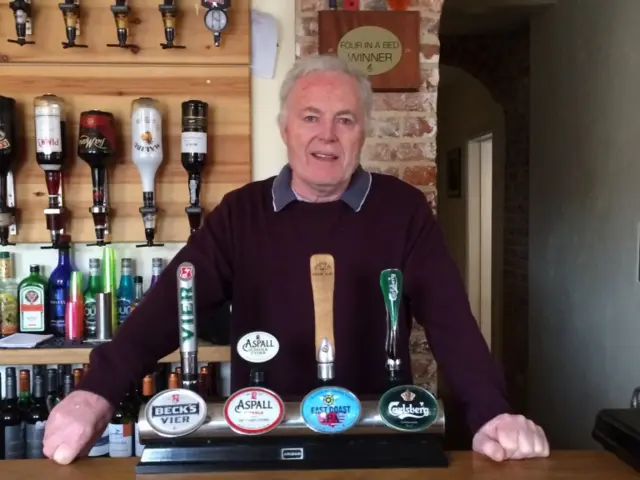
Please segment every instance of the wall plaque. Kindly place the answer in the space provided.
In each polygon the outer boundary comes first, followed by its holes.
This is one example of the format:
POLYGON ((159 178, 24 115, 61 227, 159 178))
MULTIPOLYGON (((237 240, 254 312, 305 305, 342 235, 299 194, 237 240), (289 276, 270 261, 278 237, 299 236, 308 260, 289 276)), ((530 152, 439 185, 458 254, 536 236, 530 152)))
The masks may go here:
POLYGON ((318 15, 319 39, 319 53, 335 54, 348 61, 369 76, 374 91, 418 91, 421 83, 419 60, 420 48, 420 14, 416 11, 320 11, 318 15))

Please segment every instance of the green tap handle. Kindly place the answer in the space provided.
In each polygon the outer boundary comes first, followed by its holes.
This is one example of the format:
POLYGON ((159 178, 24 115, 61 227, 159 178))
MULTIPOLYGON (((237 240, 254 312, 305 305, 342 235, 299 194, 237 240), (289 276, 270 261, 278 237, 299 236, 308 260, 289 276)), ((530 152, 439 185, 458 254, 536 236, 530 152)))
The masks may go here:
POLYGON ((380 284, 387 312, 387 328, 386 343, 385 347, 387 356, 388 368, 393 371, 399 370, 400 360, 397 351, 397 345, 399 314, 399 309, 403 291, 403 276, 401 271, 397 269, 384 269, 380 275, 380 284))

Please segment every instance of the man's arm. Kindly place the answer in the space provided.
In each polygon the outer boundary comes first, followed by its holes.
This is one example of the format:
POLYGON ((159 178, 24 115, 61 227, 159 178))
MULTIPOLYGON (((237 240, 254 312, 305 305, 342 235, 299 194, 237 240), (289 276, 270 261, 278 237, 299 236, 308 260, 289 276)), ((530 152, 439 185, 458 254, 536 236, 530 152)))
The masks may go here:
POLYGON ((410 302, 411 311, 425 330, 428 341, 438 365, 442 369, 445 380, 455 398, 465 408, 468 426, 473 434, 488 421, 500 414, 510 412, 503 375, 493 360, 487 345, 473 316, 462 279, 455 264, 446 247, 443 234, 425 199, 416 210, 408 236, 409 242, 404 271, 405 290, 410 302))
POLYGON ((191 235, 186 245, 180 250, 163 271, 158 281, 118 329, 111 342, 95 348, 90 354, 90 369, 76 389, 95 393, 105 398, 114 406, 118 404, 129 390, 132 384, 154 368, 158 360, 176 350, 179 345, 178 313, 176 272, 180 262, 190 262, 195 266, 196 308, 198 323, 209 316, 213 310, 231 298, 233 246, 231 240, 231 220, 229 214, 229 202, 226 197, 205 219, 201 228, 191 235))

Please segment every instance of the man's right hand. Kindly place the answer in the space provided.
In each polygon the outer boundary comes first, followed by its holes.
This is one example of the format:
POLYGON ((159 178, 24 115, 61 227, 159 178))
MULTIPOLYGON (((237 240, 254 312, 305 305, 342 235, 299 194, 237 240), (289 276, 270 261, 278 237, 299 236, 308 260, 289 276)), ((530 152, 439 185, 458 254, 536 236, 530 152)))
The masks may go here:
POLYGON ((90 392, 78 390, 71 393, 51 410, 46 426, 43 442, 43 452, 45 456, 52 459, 59 464, 67 465, 78 457, 86 455, 106 428, 113 414, 114 409, 106 399, 90 392))

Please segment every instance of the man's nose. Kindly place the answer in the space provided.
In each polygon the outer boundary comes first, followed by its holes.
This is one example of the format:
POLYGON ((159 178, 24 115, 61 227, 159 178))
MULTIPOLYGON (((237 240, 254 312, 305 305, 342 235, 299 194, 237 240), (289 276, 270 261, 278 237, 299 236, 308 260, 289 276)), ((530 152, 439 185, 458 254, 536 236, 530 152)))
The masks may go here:
POLYGON ((337 140, 336 130, 336 126, 334 122, 330 121, 327 121, 322 123, 320 135, 320 138, 324 141, 328 142, 332 142, 337 140))

